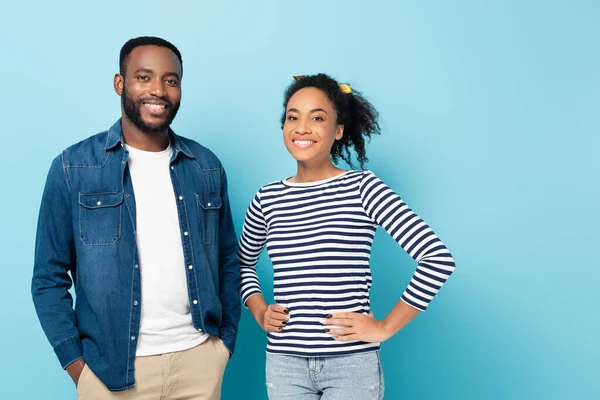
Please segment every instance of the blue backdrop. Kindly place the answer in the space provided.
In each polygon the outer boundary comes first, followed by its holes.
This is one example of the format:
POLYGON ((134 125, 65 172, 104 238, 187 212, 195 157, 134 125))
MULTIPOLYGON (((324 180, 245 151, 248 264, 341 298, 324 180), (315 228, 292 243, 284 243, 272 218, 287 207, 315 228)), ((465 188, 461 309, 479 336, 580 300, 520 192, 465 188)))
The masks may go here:
MULTIPOLYGON (((206 145, 220 157, 228 171, 235 223, 239 235, 245 208, 258 188, 268 182, 293 175, 296 166, 282 144, 279 122, 282 92, 292 75, 326 72, 362 91, 379 109, 384 133, 370 143, 368 167, 395 189, 432 226, 454 254, 458 269, 426 312, 383 346, 382 356, 387 382, 386 399, 600 399, 600 306, 599 214, 600 36, 600 4, 596 1, 439 0, 419 1, 172 1, 33 2, 4 2, 0 9, 1 136, 5 152, 1 158, 0 245, 3 286, 0 295, 2 305, 0 399, 75 399, 74 385, 60 367, 38 323, 30 297, 30 284, 37 213, 47 170, 53 157, 68 145, 108 128, 120 115, 120 103, 111 86, 120 47, 130 36, 159 35, 175 43, 184 54, 183 104, 173 129, 206 145)), ((264 336, 246 310, 241 321, 238 349, 226 372, 223 399, 264 399, 264 336)), ((383 231, 377 234, 372 261, 374 280, 372 303, 377 316, 383 317, 397 301, 416 265, 383 231)), ((266 254, 258 266, 266 288, 273 278, 266 254)))

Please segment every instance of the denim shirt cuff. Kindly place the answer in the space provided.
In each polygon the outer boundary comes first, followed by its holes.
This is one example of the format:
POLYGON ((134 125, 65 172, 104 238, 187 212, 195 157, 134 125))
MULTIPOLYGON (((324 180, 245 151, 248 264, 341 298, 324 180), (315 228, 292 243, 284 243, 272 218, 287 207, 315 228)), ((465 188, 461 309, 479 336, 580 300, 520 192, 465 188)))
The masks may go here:
POLYGON ((74 336, 63 340, 54 346, 54 350, 63 368, 64 369, 76 360, 83 357, 83 352, 81 340, 78 336, 74 336))
POLYGON ((235 344, 237 335, 237 332, 233 329, 229 329, 225 328, 219 330, 220 339, 224 342, 223 343, 229 351, 230 353, 230 357, 232 356, 235 348, 235 344))

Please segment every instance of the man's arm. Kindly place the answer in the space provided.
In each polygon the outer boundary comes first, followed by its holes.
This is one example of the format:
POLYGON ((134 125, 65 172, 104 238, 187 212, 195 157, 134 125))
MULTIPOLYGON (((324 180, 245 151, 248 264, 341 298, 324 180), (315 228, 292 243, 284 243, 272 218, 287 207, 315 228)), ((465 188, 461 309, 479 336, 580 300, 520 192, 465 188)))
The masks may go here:
POLYGON ((239 295, 240 281, 240 269, 239 262, 237 258, 238 244, 232 217, 228 195, 227 178, 224 170, 222 168, 221 191, 222 206, 220 210, 219 263, 220 297, 223 312, 222 321, 220 328, 220 337, 232 355, 233 354, 241 311, 241 307, 239 295))
POLYGON ((53 162, 49 171, 41 203, 36 236, 34 268, 32 282, 32 297, 41 325, 61 364, 76 382, 83 366, 81 361, 74 362, 82 358, 82 347, 73 306, 73 300, 69 290, 73 284, 68 272, 75 268, 75 258, 73 228, 69 185, 67 172, 63 166, 63 156, 59 156, 53 162))

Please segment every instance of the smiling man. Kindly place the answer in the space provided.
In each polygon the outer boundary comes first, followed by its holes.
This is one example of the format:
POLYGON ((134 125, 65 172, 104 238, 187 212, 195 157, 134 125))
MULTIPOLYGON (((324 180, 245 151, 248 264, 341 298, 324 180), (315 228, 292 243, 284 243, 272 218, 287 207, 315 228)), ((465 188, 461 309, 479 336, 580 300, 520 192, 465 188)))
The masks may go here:
POLYGON ((237 242, 230 211, 225 171, 216 156, 198 143, 175 134, 169 127, 179 108, 181 97, 182 61, 180 51, 172 44, 157 37, 139 37, 126 42, 120 53, 120 72, 114 76, 114 89, 121 98, 122 117, 108 130, 69 147, 53 161, 44 190, 38 224, 32 285, 33 300, 42 326, 61 364, 76 383, 79 399, 219 399, 222 377, 228 360, 234 349, 240 312, 238 292, 240 283, 237 242), (75 309, 69 289, 74 281, 76 298, 75 309))

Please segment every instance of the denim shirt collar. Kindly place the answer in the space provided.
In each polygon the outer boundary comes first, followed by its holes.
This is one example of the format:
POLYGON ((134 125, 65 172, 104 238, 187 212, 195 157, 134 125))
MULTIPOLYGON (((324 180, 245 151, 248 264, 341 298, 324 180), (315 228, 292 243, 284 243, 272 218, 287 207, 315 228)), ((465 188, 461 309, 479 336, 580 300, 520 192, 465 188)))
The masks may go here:
MULTIPOLYGON (((121 117, 113 125, 109 130, 107 135, 107 139, 105 149, 107 151, 113 150, 116 147, 125 143, 122 133, 121 124, 121 117)), ((188 146, 184 143, 182 139, 178 136, 169 128, 169 135, 171 139, 171 143, 173 150, 173 160, 181 153, 190 158, 195 158, 188 146)))

